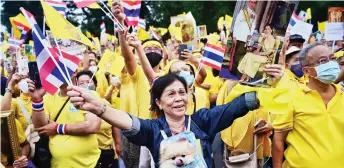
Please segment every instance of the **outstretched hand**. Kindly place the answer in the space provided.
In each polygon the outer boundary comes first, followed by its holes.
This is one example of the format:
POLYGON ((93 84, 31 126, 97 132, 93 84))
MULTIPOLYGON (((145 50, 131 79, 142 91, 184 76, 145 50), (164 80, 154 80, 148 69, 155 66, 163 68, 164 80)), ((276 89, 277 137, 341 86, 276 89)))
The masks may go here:
POLYGON ((139 40, 135 34, 127 34, 126 37, 126 39, 129 45, 135 48, 137 48, 141 45, 141 41, 139 40))
POLYGON ((78 109, 91 112, 95 114, 99 114, 101 109, 101 105, 102 105, 101 101, 96 98, 92 93, 90 90, 78 87, 79 86, 68 86, 67 90, 68 90, 67 94, 70 98, 70 102, 78 109))

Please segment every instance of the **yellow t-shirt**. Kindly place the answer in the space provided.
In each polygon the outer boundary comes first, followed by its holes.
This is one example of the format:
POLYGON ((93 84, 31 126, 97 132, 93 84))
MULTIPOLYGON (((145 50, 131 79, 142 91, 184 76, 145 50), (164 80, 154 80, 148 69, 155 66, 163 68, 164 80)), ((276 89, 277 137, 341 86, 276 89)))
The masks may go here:
MULTIPOLYGON (((137 65, 135 73, 130 77, 133 85, 133 89, 135 93, 136 102, 138 113, 137 117, 141 119, 152 119, 152 114, 149 109, 150 107, 150 94, 149 89, 150 91, 150 85, 148 80, 143 71, 142 67, 138 65, 137 65)), ((120 92, 122 93, 126 96, 126 92, 120 92)))
POLYGON ((275 132, 288 131, 286 142, 288 146, 284 153, 286 159, 282 167, 300 167, 304 168, 325 167, 338 168, 343 167, 344 163, 343 157, 344 155, 344 134, 343 130, 344 120, 344 94, 339 85, 333 85, 336 89, 336 93, 326 106, 323 101, 318 92, 305 86, 289 93, 289 105, 284 114, 278 115, 273 123, 273 125, 275 132))
POLYGON ((102 98, 103 98, 105 94, 107 89, 109 86, 108 82, 104 73, 104 72, 97 71, 95 75, 96 78, 98 83, 97 86, 96 90, 100 96, 102 98))
POLYGON ((209 93, 212 94, 218 94, 221 87, 224 82, 224 80, 218 76, 216 77, 215 77, 211 84, 211 86, 209 90, 209 93))
POLYGON ((101 124, 98 134, 97 132, 98 144, 99 149, 103 150, 107 150, 112 149, 114 141, 112 135, 112 126, 105 121, 103 120, 102 119, 101 124))
POLYGON ((120 109, 123 111, 127 112, 132 115, 137 116, 138 116, 138 112, 136 104, 135 93, 135 92, 133 89, 133 84, 128 73, 122 73, 120 76, 121 85, 120 92, 121 93, 120 100, 120 109))
MULTIPOLYGON (((224 142, 229 150, 233 150, 240 149, 245 151, 249 153, 253 152, 255 150, 254 143, 254 136, 253 132, 255 123, 260 119, 263 119, 269 123, 270 119, 268 111, 261 106, 259 109, 252 111, 248 113, 244 116, 236 119, 231 126, 221 132, 221 137, 224 142)), ((269 133, 264 136, 258 136, 257 145, 262 144, 257 151, 257 155, 258 159, 264 159, 262 158, 270 156, 271 144, 269 137, 271 134, 269 133)), ((258 91, 260 89, 245 86, 238 84, 233 88, 229 94, 225 99, 223 104, 230 102, 240 95, 250 91, 254 90, 258 91)), ((259 100, 264 98, 258 94, 259 100)))
POLYGON ((15 121, 17 132, 19 143, 20 144, 24 143, 26 141, 26 137, 23 130, 21 123, 16 119, 15 120, 15 121))
MULTIPOLYGON (((196 98, 196 113, 199 109, 204 108, 209 108, 210 106, 209 100, 206 95, 205 90, 201 88, 195 87, 195 92, 194 94, 196 98)), ((186 115, 190 115, 193 114, 194 110, 194 105, 193 98, 192 94, 189 94, 189 100, 187 108, 186 115)))
POLYGON ((19 101, 18 99, 20 99, 23 104, 25 108, 28 112, 30 115, 31 117, 32 113, 32 104, 31 97, 24 94, 21 94, 19 98, 17 98, 17 102, 18 101, 19 101))
MULTIPOLYGON (((51 166, 54 168, 68 168, 66 167, 75 168, 93 168, 95 167, 100 155, 100 151, 98 148, 98 143, 96 134, 92 134, 90 135, 82 136, 62 135, 58 135, 50 136, 49 146, 52 157, 51 166)), ((62 124, 70 124, 85 121, 85 116, 86 112, 76 109, 69 101, 65 106, 61 112, 59 117, 56 122, 62 124)), ((45 112, 52 121, 56 118, 58 112, 63 105, 67 99, 67 97, 60 97, 58 93, 54 95, 46 95, 44 98, 44 106, 45 112)))
MULTIPOLYGON (((119 93, 119 89, 117 87, 113 89, 111 97, 111 102, 110 100, 111 106, 112 106, 116 109, 120 109, 120 97, 117 97, 118 93, 119 93)), ((106 93, 105 95, 112 90, 111 89, 112 86, 111 85, 107 88, 106 93)))
MULTIPOLYGON (((20 107, 16 99, 12 98, 11 105, 11 109, 14 113, 15 119, 17 119, 20 123, 23 130, 24 131, 25 131, 28 125, 28 121, 24 116, 20 107)), ((1 96, 1 101, 3 100, 3 96, 1 96)))

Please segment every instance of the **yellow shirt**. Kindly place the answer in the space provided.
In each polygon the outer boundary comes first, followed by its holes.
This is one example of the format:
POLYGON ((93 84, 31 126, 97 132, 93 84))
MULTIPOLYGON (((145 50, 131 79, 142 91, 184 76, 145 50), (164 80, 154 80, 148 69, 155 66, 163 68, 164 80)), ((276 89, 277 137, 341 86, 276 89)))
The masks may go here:
POLYGON ((108 82, 104 73, 104 72, 97 71, 95 75, 96 78, 98 83, 97 82, 97 86, 96 90, 100 96, 102 98, 103 98, 105 94, 107 89, 109 86, 108 82))
MULTIPOLYGON (((265 121, 270 122, 269 112, 261 106, 259 109, 252 111, 248 113, 244 116, 236 119, 231 126, 221 132, 221 137, 224 142, 229 150, 235 150, 240 149, 250 153, 254 151, 256 147, 254 147, 254 136, 253 132, 255 123, 260 119, 264 119, 265 121)), ((272 133, 268 133, 268 134, 257 137, 257 145, 262 144, 257 150, 257 155, 258 159, 264 159, 262 158, 270 156, 271 146, 271 142, 269 137, 272 133)), ((260 89, 241 85, 237 84, 231 91, 224 101, 224 104, 230 102, 242 94, 252 91, 257 91, 260 89)), ((264 99, 264 97, 258 94, 259 100, 264 99)))
POLYGON ((211 86, 209 90, 209 93, 212 94, 218 94, 221 87, 224 82, 223 79, 218 76, 216 77, 215 77, 211 84, 211 86))
POLYGON ((326 107, 322 99, 316 90, 312 90, 305 86, 290 93, 289 105, 284 114, 278 115, 273 123, 273 125, 275 132, 282 131, 289 131, 286 140, 288 147, 285 151, 284 155, 286 159, 282 167, 297 167, 308 168, 321 167, 342 168, 344 164, 344 134, 343 130, 344 122, 344 94, 338 85, 332 85, 336 87, 336 95, 331 99, 326 107))
POLYGON ((112 132, 112 126, 105 121, 103 120, 102 119, 100 129, 98 133, 97 132, 98 144, 99 149, 103 150, 107 150, 112 149, 114 140, 113 141, 112 132))
MULTIPOLYGON (((20 122, 21 126, 21 129, 22 127, 23 131, 25 131, 28 125, 28 121, 24 116, 20 107, 16 99, 12 98, 11 105, 11 109, 14 113, 15 119, 16 119, 20 122)), ((3 96, 1 96, 1 101, 3 100, 3 96)))
POLYGON ((133 89, 133 84, 128 73, 122 73, 120 76, 121 85, 120 92, 121 93, 120 100, 120 109, 123 111, 127 112, 132 115, 137 116, 138 116, 138 112, 136 104, 135 93, 135 92, 133 89))
MULTIPOLYGON (((152 114, 149 109, 150 107, 150 94, 149 89, 150 91, 150 85, 148 80, 143 71, 142 67, 138 65, 137 65, 135 73, 131 76, 131 80, 133 85, 133 89, 135 93, 135 96, 138 113, 137 117, 141 119, 152 119, 152 114)), ((126 92, 122 92, 120 93, 126 94, 126 92)))
POLYGON ((25 108, 28 112, 30 115, 31 117, 32 113, 32 104, 31 97, 24 94, 21 94, 19 98, 16 99, 20 99, 22 102, 25 108))
MULTIPOLYGON (((120 97, 117 97, 118 93, 119 93, 119 89, 117 87, 113 89, 112 92, 111 96, 111 100, 110 102, 112 106, 116 109, 120 109, 120 97)), ((106 94, 111 91, 112 87, 111 89, 112 86, 110 85, 107 89, 106 94)))
MULTIPOLYGON (((58 135, 50 136, 49 146, 52 156, 52 160, 51 164, 53 168, 93 168, 95 167, 100 155, 100 151, 98 148, 98 143, 96 134, 92 134, 90 135, 82 136, 62 135, 58 135)), ((65 106, 61 112, 59 117, 56 122, 62 124, 70 124, 85 121, 85 112, 77 109, 69 102, 65 106)), ((44 98, 44 109, 50 120, 54 120, 56 117, 58 112, 63 105, 67 99, 67 97, 60 97, 58 93, 54 95, 46 95, 44 98)))
POLYGON ((17 132, 19 143, 20 144, 24 143, 26 141, 26 137, 23 130, 21 123, 16 119, 15 120, 15 121, 17 132))
MULTIPOLYGON (((195 93, 194 93, 196 100, 196 110, 195 112, 202 108, 209 108, 210 106, 209 100, 206 95, 205 90, 201 88, 195 87, 195 93)), ((194 103, 192 94, 189 94, 189 99, 187 108, 186 115, 189 115, 193 114, 194 110, 194 103)))

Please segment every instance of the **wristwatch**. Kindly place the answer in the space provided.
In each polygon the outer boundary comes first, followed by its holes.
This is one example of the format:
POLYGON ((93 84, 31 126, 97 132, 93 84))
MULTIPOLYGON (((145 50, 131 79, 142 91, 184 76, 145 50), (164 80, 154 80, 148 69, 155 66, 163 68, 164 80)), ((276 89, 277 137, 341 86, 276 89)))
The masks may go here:
POLYGON ((14 92, 12 89, 8 88, 7 88, 4 90, 7 92, 9 92, 13 94, 14 92))

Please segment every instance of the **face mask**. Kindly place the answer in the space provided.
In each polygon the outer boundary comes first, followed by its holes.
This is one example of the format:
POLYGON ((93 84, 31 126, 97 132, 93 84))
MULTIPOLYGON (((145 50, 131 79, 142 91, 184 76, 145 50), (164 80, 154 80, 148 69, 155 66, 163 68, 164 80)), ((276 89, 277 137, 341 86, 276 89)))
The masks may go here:
POLYGON ((90 86, 85 85, 81 87, 89 90, 95 90, 96 89, 94 85, 90 85, 90 86))
POLYGON ((154 67, 158 65, 162 59, 162 55, 157 53, 152 52, 150 53, 146 53, 147 58, 151 66, 154 67))
POLYGON ((97 66, 90 66, 89 69, 92 73, 95 73, 97 70, 98 69, 97 66))
POLYGON ((300 78, 301 77, 304 75, 303 70, 302 72, 301 64, 294 64, 296 65, 291 65, 290 70, 293 74, 300 78))
POLYGON ((329 84, 334 82, 337 78, 339 74, 340 70, 338 63, 333 61, 329 61, 328 63, 322 64, 315 67, 314 67, 316 71, 317 75, 317 79, 323 83, 325 84, 329 84))
POLYGON ((186 71, 182 71, 177 75, 179 76, 183 78, 184 78, 184 79, 186 82, 189 87, 194 81, 194 76, 189 73, 191 72, 186 71))

